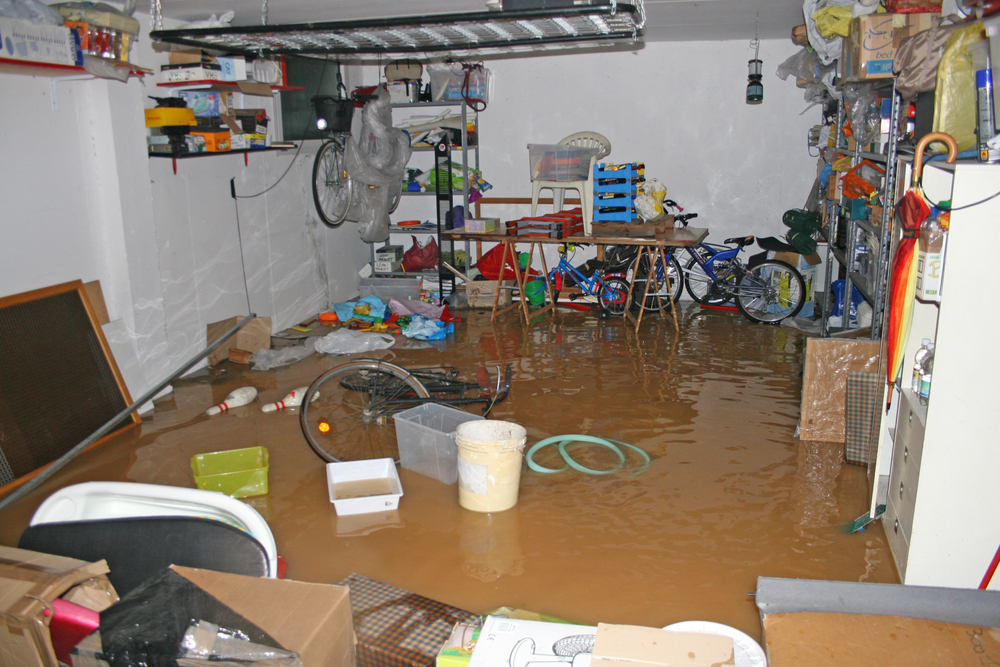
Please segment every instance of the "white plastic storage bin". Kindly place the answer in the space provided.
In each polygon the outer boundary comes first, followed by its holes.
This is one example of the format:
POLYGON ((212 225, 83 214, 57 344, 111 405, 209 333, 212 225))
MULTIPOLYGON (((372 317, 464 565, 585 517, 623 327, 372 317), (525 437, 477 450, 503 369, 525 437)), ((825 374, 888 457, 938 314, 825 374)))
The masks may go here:
POLYGON ((390 458, 348 462, 328 463, 326 467, 330 501, 334 504, 336 513, 340 515, 349 515, 396 510, 403 491, 394 461, 390 458))
POLYGON ((400 300, 412 299, 419 300, 421 290, 422 278, 369 277, 361 280, 359 286, 360 296, 364 297, 373 295, 385 301, 394 298, 400 300))
POLYGON ((535 181, 541 180, 548 181, 578 181, 587 180, 592 158, 600 154, 600 148, 590 148, 567 145, 546 145, 528 144, 529 156, 530 180, 535 181))
POLYGON ((394 416, 401 467, 438 480, 446 484, 454 484, 457 480, 457 446, 455 440, 455 431, 460 424, 475 420, 483 420, 483 416, 435 403, 426 403, 395 414, 394 416))

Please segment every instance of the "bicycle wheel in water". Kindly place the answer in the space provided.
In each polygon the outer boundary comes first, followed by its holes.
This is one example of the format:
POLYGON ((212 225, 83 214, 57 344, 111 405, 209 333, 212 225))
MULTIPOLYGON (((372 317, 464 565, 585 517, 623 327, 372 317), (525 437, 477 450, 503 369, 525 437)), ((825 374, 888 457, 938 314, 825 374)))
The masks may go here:
POLYGON ((775 260, 766 260, 746 272, 738 278, 735 292, 737 305, 741 313, 752 321, 773 324, 798 313, 804 304, 805 296, 805 287, 803 279, 797 270, 787 263, 775 260))
POLYGON ((730 301, 733 297, 732 288, 735 284, 735 275, 732 269, 734 260, 718 260, 712 266, 713 272, 725 282, 722 286, 715 285, 695 259, 691 258, 688 262, 685 274, 686 288, 690 296, 700 304, 721 305, 730 301))
POLYGON ((643 254, 640 257, 636 274, 633 278, 633 295, 632 302, 635 307, 641 305, 647 311, 654 311, 659 310, 661 301, 664 307, 668 307, 679 299, 683 290, 682 272, 679 261, 672 254, 667 262, 666 277, 661 264, 653 274, 653 281, 643 302, 650 263, 647 255, 643 254), (670 289, 667 288, 667 275, 669 279, 670 289))
POLYGON ((396 462, 399 457, 393 415, 416 404, 415 399, 429 398, 429 394, 423 384, 412 374, 400 366, 374 359, 357 359, 326 371, 310 385, 304 396, 299 415, 301 429, 309 445, 318 456, 328 462, 350 461, 390 457, 396 462))
POLYGON ((602 278, 602 283, 597 287, 600 291, 598 298, 600 306, 606 310, 612 315, 618 316, 623 315, 627 308, 628 295, 630 286, 627 280, 621 275, 610 275, 602 278))
POLYGON ((344 147, 336 141, 328 141, 321 146, 314 161, 312 185, 315 206, 320 218, 324 224, 330 227, 338 227, 346 218, 352 201, 353 189, 353 181, 347 174, 344 147))

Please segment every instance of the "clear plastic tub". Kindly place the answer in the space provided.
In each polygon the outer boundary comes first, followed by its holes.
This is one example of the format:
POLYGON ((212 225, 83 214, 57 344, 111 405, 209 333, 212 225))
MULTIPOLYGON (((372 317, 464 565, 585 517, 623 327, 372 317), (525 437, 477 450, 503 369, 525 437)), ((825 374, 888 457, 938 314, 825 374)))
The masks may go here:
POLYGON ((373 295, 385 301, 394 298, 400 300, 412 299, 419 300, 421 290, 422 278, 414 278, 370 277, 361 279, 359 286, 360 296, 364 297, 373 295))
POLYGON ((529 156, 530 177, 532 181, 577 181, 586 180, 591 166, 591 159, 601 153, 600 148, 579 147, 570 145, 546 145, 528 144, 529 156))
POLYGON ((401 467, 431 477, 446 484, 456 483, 458 476, 455 431, 459 425, 469 421, 485 419, 479 415, 436 403, 427 403, 395 414, 394 416, 401 467))

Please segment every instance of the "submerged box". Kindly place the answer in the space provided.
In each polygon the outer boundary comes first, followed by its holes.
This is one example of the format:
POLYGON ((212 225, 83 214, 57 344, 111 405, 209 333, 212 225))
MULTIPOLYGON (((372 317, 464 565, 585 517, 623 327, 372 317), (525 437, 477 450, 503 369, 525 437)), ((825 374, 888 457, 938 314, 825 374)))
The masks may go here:
MULTIPOLYGON (((493 308, 495 296, 498 287, 498 281, 476 280, 466 283, 467 301, 469 306, 473 308, 493 308)), ((512 304, 512 294, 511 289, 516 282, 512 280, 505 280, 500 287, 500 294, 498 306, 503 307, 512 304)))
MULTIPOLYGON (((209 365, 213 366, 228 358, 231 349, 236 348, 252 353, 264 349, 270 349, 271 345, 270 339, 272 323, 270 317, 256 317, 251 320, 209 355, 207 359, 209 365)), ((224 320, 208 324, 206 332, 207 345, 210 345, 241 321, 243 317, 232 317, 224 320)))
POLYGON ((478 625, 481 619, 478 615, 356 574, 352 574, 338 583, 349 588, 354 627, 357 638, 357 658, 359 667, 430 667, 434 665, 437 654, 449 637, 454 626, 459 623, 478 625))
POLYGON ((219 492, 237 498, 268 494, 268 449, 259 446, 247 448, 193 455, 191 465, 196 485, 199 489, 219 492))
POLYGON ((484 419, 482 416, 437 403, 426 403, 395 414, 394 417, 401 467, 434 478, 446 484, 456 483, 458 476, 455 431, 460 424, 470 421, 484 419))

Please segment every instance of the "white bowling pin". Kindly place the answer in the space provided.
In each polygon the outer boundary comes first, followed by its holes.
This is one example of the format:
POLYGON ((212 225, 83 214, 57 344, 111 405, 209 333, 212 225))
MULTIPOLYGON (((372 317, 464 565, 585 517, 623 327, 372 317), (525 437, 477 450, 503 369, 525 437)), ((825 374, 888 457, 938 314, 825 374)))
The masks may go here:
POLYGON ((246 405, 253 401, 257 395, 257 389, 254 387, 242 387, 236 389, 227 396, 224 402, 208 409, 205 414, 210 416, 224 412, 236 407, 246 405))
MULTIPOLYGON (((286 408, 300 406, 309 387, 300 387, 290 392, 282 401, 266 404, 261 408, 262 412, 270 412, 286 408)), ((320 392, 316 391, 312 396, 311 403, 319 398, 320 392)))

